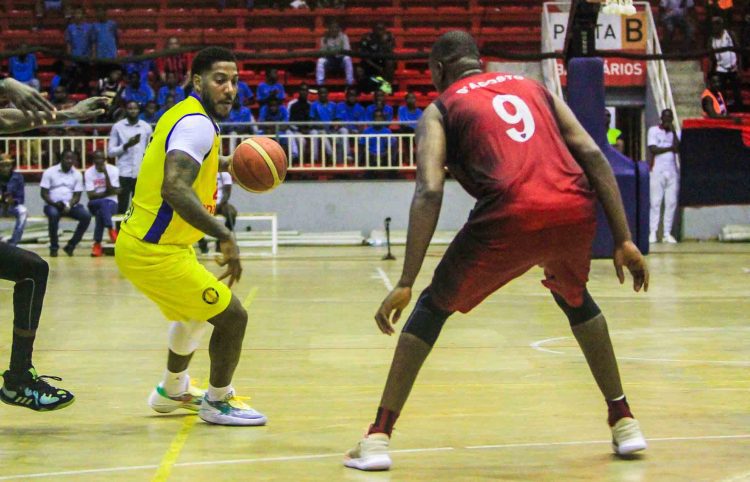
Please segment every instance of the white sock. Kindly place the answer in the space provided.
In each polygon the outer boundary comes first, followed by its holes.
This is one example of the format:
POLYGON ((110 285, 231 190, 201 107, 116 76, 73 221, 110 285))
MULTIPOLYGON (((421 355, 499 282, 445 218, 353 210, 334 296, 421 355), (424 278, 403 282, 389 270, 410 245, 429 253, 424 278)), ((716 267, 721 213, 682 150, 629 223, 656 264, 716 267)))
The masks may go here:
POLYGON ((213 401, 219 401, 223 400, 229 393, 233 391, 232 385, 230 385, 223 387, 215 387, 209 384, 208 390, 206 392, 209 399, 213 401))
POLYGON ((174 373, 166 370, 161 384, 168 395, 175 396, 183 393, 188 390, 190 377, 187 370, 178 373, 174 373))

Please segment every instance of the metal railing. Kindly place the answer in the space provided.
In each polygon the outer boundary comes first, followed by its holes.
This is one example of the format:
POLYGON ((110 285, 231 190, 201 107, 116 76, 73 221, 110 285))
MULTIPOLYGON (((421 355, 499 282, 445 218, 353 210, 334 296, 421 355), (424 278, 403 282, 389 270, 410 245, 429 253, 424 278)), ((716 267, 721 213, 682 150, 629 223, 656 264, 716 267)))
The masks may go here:
MULTIPOLYGON (((555 51, 552 41, 552 24, 549 7, 553 5, 561 10, 571 7, 569 3, 549 2, 543 3, 541 32, 542 38, 541 53, 549 53, 555 51)), ((563 98, 563 93, 557 59, 542 59, 542 70, 544 82, 546 87, 560 98, 563 98)))

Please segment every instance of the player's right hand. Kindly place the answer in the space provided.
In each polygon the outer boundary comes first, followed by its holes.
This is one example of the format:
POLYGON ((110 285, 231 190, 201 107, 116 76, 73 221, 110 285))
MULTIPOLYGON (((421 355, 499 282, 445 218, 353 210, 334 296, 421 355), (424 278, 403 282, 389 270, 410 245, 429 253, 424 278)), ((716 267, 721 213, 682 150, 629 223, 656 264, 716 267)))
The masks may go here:
POLYGON ((614 249, 613 260, 617 276, 622 285, 625 280, 623 266, 627 267, 633 278, 633 288, 637 293, 642 287, 647 292, 649 284, 649 271, 644 257, 635 244, 631 241, 625 241, 614 249))
POLYGON ((50 118, 54 119, 56 112, 55 107, 39 92, 35 89, 12 78, 7 78, 3 80, 3 93, 8 99, 17 109, 21 110, 26 117, 33 117, 37 122, 42 123, 45 119, 50 118))
POLYGON ((79 102, 69 110, 77 120, 85 120, 105 114, 107 108, 111 102, 111 99, 104 97, 90 97, 79 102))
POLYGON ((382 303, 375 316, 375 320, 382 333, 389 335, 394 333, 393 325, 399 320, 402 312, 409 304, 412 294, 412 289, 409 287, 396 286, 386 297, 382 303))
POLYGON ((226 267, 226 271, 218 278, 220 281, 228 278, 227 285, 231 288, 234 283, 239 281, 241 277, 242 271, 239 255, 239 249, 233 232, 230 238, 220 241, 219 243, 221 254, 216 257, 216 262, 220 265, 218 266, 226 267))

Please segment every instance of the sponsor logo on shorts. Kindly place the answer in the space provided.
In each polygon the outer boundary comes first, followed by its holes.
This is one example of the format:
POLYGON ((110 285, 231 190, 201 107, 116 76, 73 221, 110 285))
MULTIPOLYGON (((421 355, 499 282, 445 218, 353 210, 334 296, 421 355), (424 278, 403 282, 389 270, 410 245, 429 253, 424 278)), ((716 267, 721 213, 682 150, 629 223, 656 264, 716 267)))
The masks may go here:
POLYGON ((216 304, 219 299, 219 295, 216 289, 211 286, 203 291, 202 297, 203 301, 210 305, 216 304))

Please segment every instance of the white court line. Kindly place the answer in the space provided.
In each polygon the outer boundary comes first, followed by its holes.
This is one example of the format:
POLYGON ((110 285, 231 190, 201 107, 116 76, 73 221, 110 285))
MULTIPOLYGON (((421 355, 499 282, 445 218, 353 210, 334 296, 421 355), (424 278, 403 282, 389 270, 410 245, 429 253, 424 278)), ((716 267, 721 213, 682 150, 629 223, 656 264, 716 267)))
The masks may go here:
MULTIPOLYGON (((247 464, 269 462, 289 462, 339 457, 343 458, 343 453, 328 453, 326 454, 317 454, 240 459, 192 462, 175 463, 173 467, 182 467, 247 464)), ((142 470, 155 469, 158 465, 129 466, 95 469, 89 469, 70 471, 48 472, 0 476, 0 480, 11 480, 68 476, 103 473, 109 473, 142 470)), ((483 450, 517 448, 568 446, 600 444, 611 444, 611 440, 592 440, 586 441, 524 443, 469 446, 463 447, 464 450, 483 450)), ((750 439, 750 434, 738 434, 736 435, 718 435, 675 437, 647 438, 647 442, 681 442, 738 439, 750 439)), ((395 450, 390 451, 391 454, 428 453, 461 450, 461 448, 447 447, 436 447, 434 448, 426 448, 395 450)), ((732 478, 731 482, 737 482, 742 479, 732 478)))
POLYGON ((382 268, 378 267, 377 270, 378 276, 383 282, 383 283, 388 290, 391 291, 395 288, 394 287, 389 278, 382 268))
POLYGON ((747 472, 738 474, 737 474, 721 480, 720 482, 746 482, 750 481, 750 471, 747 472))

